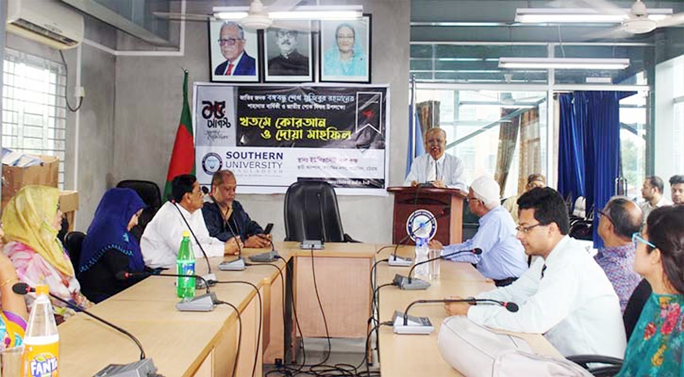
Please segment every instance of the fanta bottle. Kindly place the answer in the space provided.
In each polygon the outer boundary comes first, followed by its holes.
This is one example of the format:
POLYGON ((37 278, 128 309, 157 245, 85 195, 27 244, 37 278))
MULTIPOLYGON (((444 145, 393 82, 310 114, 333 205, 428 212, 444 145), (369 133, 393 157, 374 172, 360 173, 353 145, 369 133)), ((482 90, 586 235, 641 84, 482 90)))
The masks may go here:
POLYGON ((49 289, 47 285, 40 285, 36 287, 36 293, 37 297, 31 310, 24 340, 23 368, 22 377, 56 377, 59 375, 58 371, 59 349, 59 337, 52 307, 49 297, 49 289))

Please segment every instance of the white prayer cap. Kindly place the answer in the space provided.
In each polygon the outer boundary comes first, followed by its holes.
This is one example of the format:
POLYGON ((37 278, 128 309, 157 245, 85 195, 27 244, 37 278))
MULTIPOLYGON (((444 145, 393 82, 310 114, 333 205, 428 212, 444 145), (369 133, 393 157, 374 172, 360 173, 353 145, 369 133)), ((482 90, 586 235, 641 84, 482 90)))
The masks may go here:
POLYGON ((494 208, 498 205, 500 205, 500 186, 492 177, 486 176, 480 176, 472 182, 470 187, 473 191, 475 197, 483 202, 488 209, 494 208))

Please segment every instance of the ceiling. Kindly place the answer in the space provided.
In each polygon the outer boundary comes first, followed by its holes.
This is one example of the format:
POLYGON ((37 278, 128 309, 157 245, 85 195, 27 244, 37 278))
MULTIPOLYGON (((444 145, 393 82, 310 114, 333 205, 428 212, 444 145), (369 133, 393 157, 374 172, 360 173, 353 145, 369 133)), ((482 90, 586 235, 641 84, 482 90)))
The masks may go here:
MULTIPOLYGON (((656 44, 664 42, 670 31, 657 30, 647 34, 625 38, 609 39, 600 36, 615 26, 593 24, 571 25, 566 24, 522 25, 514 22, 516 8, 538 8, 554 6, 572 7, 573 2, 565 0, 555 1, 471 0, 412 0, 411 31, 411 72, 418 82, 493 83, 526 83, 541 84, 549 82, 548 70, 507 70, 498 68, 498 57, 563 57, 630 58, 631 64, 627 70, 615 71, 556 70, 554 81, 559 84, 583 84, 593 80, 613 83, 635 84, 633 75, 654 64, 656 57, 656 44)), ((684 1, 646 1, 646 5, 651 8, 672 8, 675 13, 684 11, 684 1)), ((629 8, 633 1, 610 1, 623 8, 629 8)))

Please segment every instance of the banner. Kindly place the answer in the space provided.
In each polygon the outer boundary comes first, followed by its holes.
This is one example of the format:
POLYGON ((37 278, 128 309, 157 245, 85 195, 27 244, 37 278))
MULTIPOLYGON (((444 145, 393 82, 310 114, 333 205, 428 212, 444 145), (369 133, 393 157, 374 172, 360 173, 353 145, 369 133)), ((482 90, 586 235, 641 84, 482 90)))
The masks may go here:
POLYGON ((229 169, 236 174, 239 193, 284 193, 293 182, 304 180, 324 180, 334 186, 338 194, 363 195, 385 195, 389 160, 388 99, 389 93, 387 85, 285 86, 234 86, 219 84, 196 83, 194 87, 194 113, 197 177, 201 185, 210 185, 212 174, 221 169, 229 169))

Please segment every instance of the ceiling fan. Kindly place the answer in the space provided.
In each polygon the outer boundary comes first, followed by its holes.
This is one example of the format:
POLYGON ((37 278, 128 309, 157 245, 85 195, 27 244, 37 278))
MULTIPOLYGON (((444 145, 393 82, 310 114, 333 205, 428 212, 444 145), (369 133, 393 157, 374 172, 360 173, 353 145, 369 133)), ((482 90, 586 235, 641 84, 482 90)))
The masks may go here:
POLYGON ((671 10, 667 13, 663 14, 662 9, 650 14, 646 4, 641 0, 635 0, 631 7, 627 12, 625 18, 625 10, 606 0, 580 0, 586 7, 597 11, 608 16, 613 15, 617 17, 621 22, 620 26, 614 29, 612 33, 622 33, 630 35, 649 33, 657 28, 662 28, 684 24, 684 13, 671 14, 671 10))
POLYGON ((175 20, 198 21, 232 20, 237 22, 243 27, 250 30, 262 30, 274 26, 283 21, 287 22, 282 27, 290 29, 311 29, 310 25, 298 25, 291 22, 296 21, 329 20, 329 19, 344 20, 359 19, 362 15, 362 6, 314 6, 298 5, 305 0, 276 0, 269 5, 264 5, 261 0, 252 0, 249 7, 237 6, 214 7, 212 14, 190 14, 159 12, 153 14, 158 17, 175 20))

